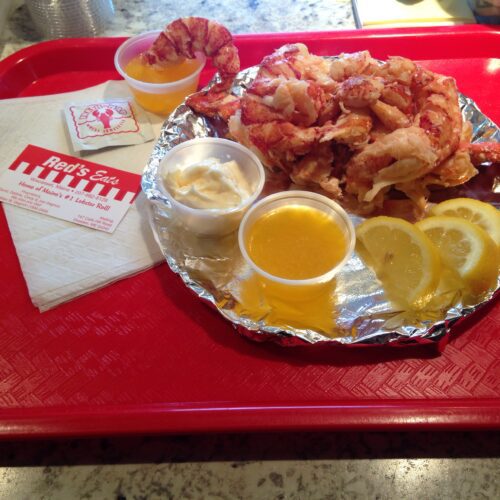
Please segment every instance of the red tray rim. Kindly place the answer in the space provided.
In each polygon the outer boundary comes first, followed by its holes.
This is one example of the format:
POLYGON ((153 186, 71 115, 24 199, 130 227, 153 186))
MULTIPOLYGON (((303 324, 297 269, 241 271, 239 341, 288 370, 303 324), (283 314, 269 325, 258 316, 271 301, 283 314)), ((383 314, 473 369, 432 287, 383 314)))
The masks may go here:
POLYGON ((20 416, 20 410, 0 410, 0 439, 14 439, 36 437, 76 436, 89 437, 112 435, 215 432, 314 431, 334 430, 339 431, 356 430, 399 431, 480 430, 500 428, 500 403, 497 399, 467 400, 453 400, 453 404, 446 400, 433 400, 430 408, 428 400, 413 400, 411 404, 401 404, 401 400, 363 400, 355 404, 351 401, 339 401, 331 405, 322 403, 299 406, 295 404, 221 405, 208 408, 200 404, 162 404, 142 405, 140 411, 132 405, 100 406, 90 406, 84 410, 53 407, 43 409, 42 415, 39 408, 25 408, 20 416), (200 419, 205 421, 200 428, 200 419))
MULTIPOLYGON (((468 24, 455 26, 413 27, 406 27, 390 29, 385 28, 319 31, 301 32, 272 32, 235 34, 234 37, 237 42, 251 42, 257 39, 276 40, 282 40, 284 36, 291 42, 316 38, 331 39, 337 39, 341 38, 350 39, 384 38, 391 37, 413 37, 417 35, 421 37, 450 36, 456 37, 457 35, 468 36, 479 35, 483 37, 500 37, 500 26, 492 25, 468 24)), ((129 37, 127 36, 118 36, 116 37, 72 38, 46 40, 24 47, 0 60, 0 79, 15 65, 44 52, 50 52, 56 49, 83 45, 88 46, 112 43, 117 44, 129 37)))

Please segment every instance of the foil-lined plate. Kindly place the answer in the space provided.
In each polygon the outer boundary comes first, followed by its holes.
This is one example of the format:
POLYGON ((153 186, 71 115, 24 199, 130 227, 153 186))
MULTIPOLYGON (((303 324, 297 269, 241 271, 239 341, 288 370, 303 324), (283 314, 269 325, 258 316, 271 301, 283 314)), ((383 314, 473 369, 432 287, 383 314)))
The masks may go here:
MULTIPOLYGON (((464 305, 458 295, 451 296, 447 293, 437 294, 427 309, 418 313, 399 310, 388 300, 374 272, 355 253, 336 277, 329 290, 307 300, 285 299, 269 295, 244 261, 239 250, 236 233, 220 238, 197 237, 177 223, 170 210, 168 201, 162 194, 157 183, 156 176, 159 165, 166 152, 177 144, 196 137, 225 137, 227 130, 226 124, 216 119, 207 119, 182 103, 166 121, 142 177, 142 188, 149 201, 149 219, 154 233, 169 266, 198 297, 212 305, 244 335, 258 341, 272 340, 283 345, 298 345, 331 342, 345 344, 376 344, 436 341, 442 338, 456 321, 470 314, 497 295, 500 285, 500 278, 497 283, 497 288, 476 304, 464 305)), ((500 174, 495 166, 482 166, 479 174, 466 184, 437 193, 437 200, 462 196, 488 201, 498 208, 500 204, 500 174)), ((460 106, 464 118, 473 124, 473 142, 500 141, 500 129, 483 114, 471 99, 460 94, 460 106)), ((236 95, 241 95, 256 76, 258 66, 239 72, 231 91, 236 95)), ((269 195, 276 183, 270 177, 264 192, 269 195)), ((364 219, 358 216, 350 215, 355 226, 364 219)))

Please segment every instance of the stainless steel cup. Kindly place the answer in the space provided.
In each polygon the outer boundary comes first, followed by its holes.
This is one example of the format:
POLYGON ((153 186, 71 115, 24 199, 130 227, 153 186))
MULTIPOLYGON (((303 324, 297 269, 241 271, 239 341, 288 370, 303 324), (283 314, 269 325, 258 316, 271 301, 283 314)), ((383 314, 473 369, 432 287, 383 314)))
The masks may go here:
POLYGON ((114 6, 112 0, 26 0, 26 5, 36 28, 43 37, 48 38, 55 38, 76 37, 95 36, 102 32, 114 15, 114 6))

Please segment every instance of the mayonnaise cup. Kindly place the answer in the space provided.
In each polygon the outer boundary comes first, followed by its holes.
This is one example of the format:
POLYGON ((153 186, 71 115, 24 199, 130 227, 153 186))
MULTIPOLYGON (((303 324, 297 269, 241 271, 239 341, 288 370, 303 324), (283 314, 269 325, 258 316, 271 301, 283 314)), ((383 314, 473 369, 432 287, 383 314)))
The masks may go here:
MULTIPOLYGON (((244 146, 230 140, 217 138, 197 138, 181 143, 170 150, 161 161, 157 173, 157 184, 165 197, 175 219, 195 234, 207 236, 220 236, 228 234, 236 230, 244 214, 261 193, 265 180, 264 168, 256 155, 244 146), (176 199, 176 193, 169 189, 166 179, 172 172, 181 170, 206 161, 209 158, 213 158, 223 163, 235 161, 239 168, 242 181, 249 187, 248 194, 237 205, 227 208, 196 208, 176 199)), ((221 206, 225 205, 224 200, 221 200, 221 206)))
POLYGON ((181 104, 186 97, 196 91, 198 86, 200 74, 205 64, 206 58, 204 54, 196 53, 198 64, 194 72, 182 79, 167 83, 150 83, 135 79, 128 75, 125 70, 128 63, 136 56, 150 48, 153 43, 162 31, 151 31, 134 36, 125 41, 117 50, 115 54, 114 61, 115 67, 118 72, 126 81, 139 105, 148 111, 162 115, 167 115, 173 111, 177 106, 181 104))

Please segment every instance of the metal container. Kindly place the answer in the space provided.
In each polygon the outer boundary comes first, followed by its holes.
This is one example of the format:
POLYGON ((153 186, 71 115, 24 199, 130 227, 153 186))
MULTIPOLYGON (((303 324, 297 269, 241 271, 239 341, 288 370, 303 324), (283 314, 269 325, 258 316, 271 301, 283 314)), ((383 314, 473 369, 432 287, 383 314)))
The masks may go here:
POLYGON ((114 15, 114 6, 112 0, 26 0, 27 7, 36 28, 43 37, 48 38, 82 37, 89 36, 95 36, 103 31, 114 15))

